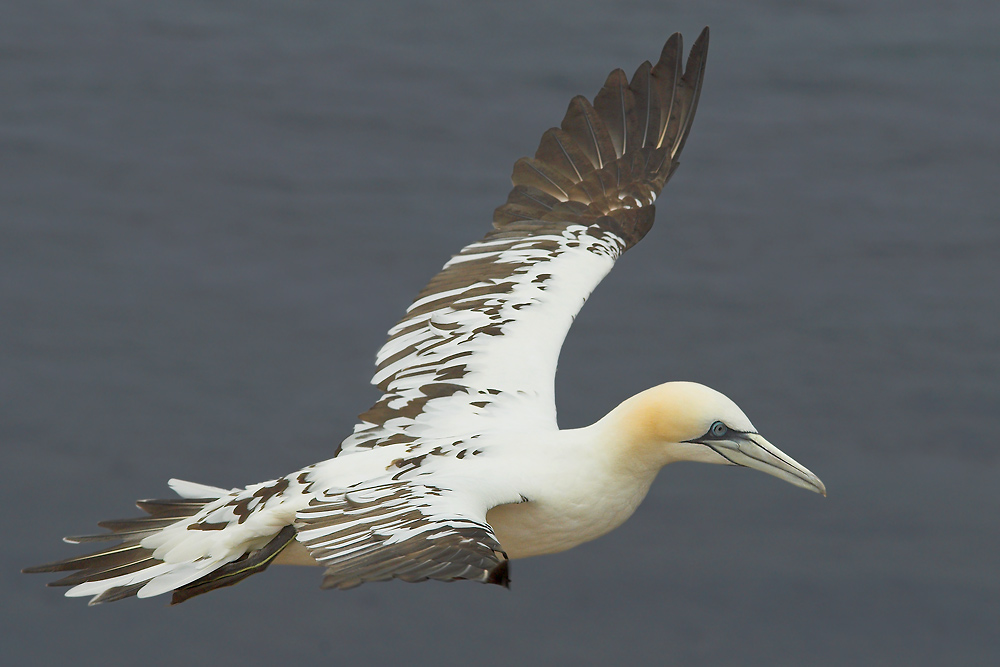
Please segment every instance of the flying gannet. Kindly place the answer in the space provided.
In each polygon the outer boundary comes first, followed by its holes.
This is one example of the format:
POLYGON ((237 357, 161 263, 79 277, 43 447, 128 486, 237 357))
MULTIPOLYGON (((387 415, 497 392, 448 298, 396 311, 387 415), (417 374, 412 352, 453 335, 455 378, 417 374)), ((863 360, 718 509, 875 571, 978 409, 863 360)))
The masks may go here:
POLYGON ((418 295, 379 352, 373 383, 383 392, 330 459, 270 481, 230 490, 176 480, 168 482, 178 499, 138 501, 145 517, 101 522, 104 534, 64 538, 71 543, 112 541, 117 544, 94 553, 23 570, 27 572, 72 572, 49 585, 70 586, 67 597, 91 597, 90 604, 172 592, 172 603, 237 582, 275 562, 325 567, 322 586, 342 588, 393 578, 409 581, 466 579, 508 585, 508 559, 560 552, 610 532, 633 514, 662 465, 681 460, 748 466, 825 495, 824 484, 811 472, 765 440, 735 403, 715 390, 691 382, 669 382, 632 396, 590 427, 560 430, 555 419, 554 379, 560 347, 577 312, 620 255, 645 235, 654 221, 654 201, 675 169, 695 115, 709 46, 707 27, 696 41, 682 71, 681 35, 670 36, 656 65, 644 61, 630 81, 620 68, 611 73, 592 103, 580 95, 572 100, 560 127, 545 131, 535 156, 516 161, 508 201, 495 210, 492 230, 454 256, 418 295))

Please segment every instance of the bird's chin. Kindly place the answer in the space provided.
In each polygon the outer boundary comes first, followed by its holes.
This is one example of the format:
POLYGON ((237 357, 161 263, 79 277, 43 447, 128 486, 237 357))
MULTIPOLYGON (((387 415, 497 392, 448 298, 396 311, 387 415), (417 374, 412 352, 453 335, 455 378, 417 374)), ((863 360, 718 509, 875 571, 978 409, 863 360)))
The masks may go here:
POLYGON ((826 488, 822 481, 813 473, 770 443, 758 434, 746 434, 737 439, 713 441, 705 448, 712 450, 715 455, 723 457, 730 463, 754 469, 772 475, 792 484, 826 496, 826 488))

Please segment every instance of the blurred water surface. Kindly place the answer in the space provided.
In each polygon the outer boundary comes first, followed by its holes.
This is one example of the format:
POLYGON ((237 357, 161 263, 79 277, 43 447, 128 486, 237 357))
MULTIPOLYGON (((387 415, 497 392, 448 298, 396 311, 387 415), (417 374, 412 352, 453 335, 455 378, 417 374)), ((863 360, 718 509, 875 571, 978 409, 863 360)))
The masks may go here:
POLYGON ((999 657, 998 622, 1000 321, 1000 190, 996 187, 1000 145, 1000 10, 994 2, 551 2, 464 3, 88 2, 43 0, 0 7, 0 439, 4 464, 0 650, 11 664, 218 664, 320 661, 338 664, 672 664, 695 665, 994 664, 999 657), (508 189, 510 168, 562 114, 571 95, 596 93, 608 71, 654 58, 671 31, 693 38, 708 23, 712 38, 705 90, 682 165, 659 204, 657 226, 618 266, 580 315, 561 356, 558 397, 563 426, 586 425, 632 393, 670 378, 702 381, 732 396, 771 440, 821 475, 831 493, 827 500, 750 471, 691 465, 668 466, 635 518, 610 536, 561 555, 514 563, 512 591, 468 584, 372 585, 344 593, 319 590, 316 570, 275 568, 238 586, 170 609, 157 600, 85 608, 16 569, 72 553, 57 537, 85 532, 99 519, 129 515, 133 498, 164 496, 170 475, 230 487, 267 479, 328 456, 376 394, 368 384, 375 350, 421 285, 460 245, 482 236, 508 189))

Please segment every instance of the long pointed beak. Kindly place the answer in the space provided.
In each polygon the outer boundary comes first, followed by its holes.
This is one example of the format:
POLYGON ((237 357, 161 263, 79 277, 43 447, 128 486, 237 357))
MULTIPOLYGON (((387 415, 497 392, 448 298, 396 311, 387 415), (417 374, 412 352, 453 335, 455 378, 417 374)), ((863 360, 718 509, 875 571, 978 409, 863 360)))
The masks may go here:
POLYGON ((825 486, 817 476, 773 445, 758 434, 741 434, 738 438, 713 441, 707 444, 732 463, 761 471, 784 480, 792 484, 827 496, 825 486))

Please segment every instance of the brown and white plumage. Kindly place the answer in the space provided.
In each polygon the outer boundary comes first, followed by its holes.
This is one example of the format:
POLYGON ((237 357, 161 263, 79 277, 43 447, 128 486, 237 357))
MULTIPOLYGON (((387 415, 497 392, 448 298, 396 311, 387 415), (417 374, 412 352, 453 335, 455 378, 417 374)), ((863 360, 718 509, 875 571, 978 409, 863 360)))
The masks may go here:
POLYGON ((334 457, 276 480, 230 490, 171 480, 179 499, 139 502, 147 517, 101 523, 110 533, 66 539, 71 542, 115 540, 121 543, 94 554, 27 569, 31 572, 70 571, 53 585, 71 586, 68 596, 90 596, 93 603, 172 592, 174 602, 239 581, 274 562, 316 564, 325 567, 324 586, 344 588, 375 580, 467 579, 506 584, 509 558, 562 551, 612 530, 635 510, 661 466, 680 459, 737 464, 759 469, 821 493, 823 484, 810 472, 765 441, 733 402, 715 391, 693 383, 667 383, 631 398, 590 427, 561 431, 556 424, 554 381, 559 349, 578 310, 623 252, 640 240, 653 225, 654 201, 675 169, 695 113, 706 62, 708 30, 703 31, 683 67, 680 35, 669 38, 656 65, 644 62, 629 81, 622 70, 613 71, 594 100, 574 97, 560 127, 545 132, 535 156, 517 161, 509 200, 495 211, 493 229, 450 260, 417 297, 378 353, 374 383, 383 393, 341 445, 334 457))

